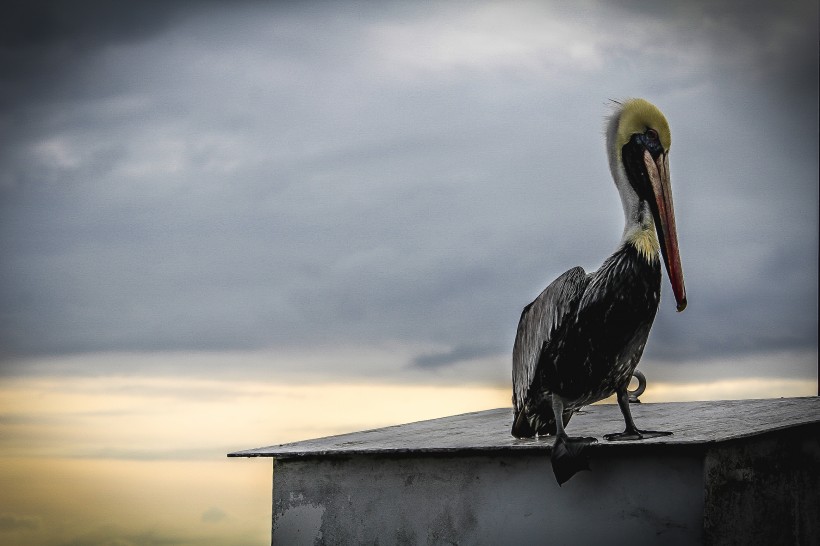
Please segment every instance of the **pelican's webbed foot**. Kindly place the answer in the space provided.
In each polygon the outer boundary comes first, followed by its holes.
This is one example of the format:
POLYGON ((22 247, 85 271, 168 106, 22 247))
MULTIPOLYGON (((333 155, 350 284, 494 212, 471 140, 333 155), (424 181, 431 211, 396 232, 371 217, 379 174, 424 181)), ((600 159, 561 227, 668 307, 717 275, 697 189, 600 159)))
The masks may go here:
POLYGON ((641 430, 636 427, 632 417, 627 388, 625 384, 617 392, 617 398, 618 404, 624 418, 626 427, 624 432, 604 435, 604 438, 609 441, 617 441, 640 440, 671 435, 673 432, 649 431, 641 430))
POLYGON ((667 436, 672 435, 672 432, 640 430, 636 428, 632 429, 628 429, 621 433, 606 434, 604 437, 607 441, 618 441, 641 440, 651 438, 667 436))
POLYGON ((584 451, 587 446, 598 441, 593 437, 569 437, 563 432, 557 435, 552 448, 551 461, 554 473, 559 486, 567 481, 576 473, 583 470, 590 470, 589 461, 588 457, 584 451))

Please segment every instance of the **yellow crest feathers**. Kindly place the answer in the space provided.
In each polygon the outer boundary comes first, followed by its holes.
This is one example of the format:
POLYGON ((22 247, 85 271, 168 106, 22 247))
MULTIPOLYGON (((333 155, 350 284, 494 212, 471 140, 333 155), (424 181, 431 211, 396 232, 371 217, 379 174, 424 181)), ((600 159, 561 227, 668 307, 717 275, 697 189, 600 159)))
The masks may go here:
POLYGON ((651 103, 643 99, 630 99, 622 103, 617 132, 617 146, 619 150, 627 143, 634 133, 644 133, 647 129, 651 128, 657 131, 664 150, 668 151, 671 145, 671 134, 667 120, 661 111, 651 103))

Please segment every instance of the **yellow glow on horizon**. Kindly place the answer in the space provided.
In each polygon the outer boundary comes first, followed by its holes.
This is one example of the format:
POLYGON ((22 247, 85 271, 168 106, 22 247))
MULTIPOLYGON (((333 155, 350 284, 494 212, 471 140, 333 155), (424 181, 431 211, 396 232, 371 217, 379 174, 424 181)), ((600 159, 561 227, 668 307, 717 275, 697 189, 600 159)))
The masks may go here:
POLYGON ((0 539, 16 537, 24 544, 70 543, 69 537, 83 538, 82 543, 97 544, 132 544, 131 538, 149 533, 156 535, 158 543, 229 544, 267 543, 269 537, 271 460, 248 461, 243 465, 228 464, 224 461, 132 461, 99 459, 3 458, 0 473, 6 499, 0 500, 0 513, 27 517, 40 524, 38 529, 21 529, 13 533, 0 534, 0 539), (208 521, 204 516, 209 511, 219 516, 208 521))
POLYGON ((170 543, 213 544, 265 543, 269 540, 271 460, 227 459, 226 452, 508 405, 509 394, 506 388, 375 384, 344 384, 296 385, 241 381, 222 381, 163 378, 104 377, 100 378, 13 378, 0 384, 0 413, 4 418, 0 446, 0 480, 4 493, 0 499, 0 513, 20 525, 0 535, 14 542, 36 545, 68 541, 72 537, 85 543, 129 544, 145 533, 170 543))
POLYGON ((10 380, 0 387, 0 403, 5 414, 16 416, 28 424, 11 425, 8 436, 0 441, 0 447, 6 454, 89 457, 139 458, 150 457, 152 450, 162 457, 190 450, 236 447, 240 449, 257 442, 281 443, 509 405, 509 390, 503 387, 333 383, 300 385, 239 381, 196 380, 175 378, 143 378, 108 377, 104 378, 31 378, 10 380))
POLYGON ((741 379, 730 379, 696 383, 670 383, 658 382, 650 385, 641 397, 642 401, 651 402, 715 400, 752 399, 813 396, 817 394, 817 382, 813 380, 773 378, 745 378, 741 379))
MULTIPOLYGON (((269 540, 271 460, 227 459, 226 452, 500 407, 510 407, 510 386, 438 386, 413 384, 339 383, 303 384, 151 377, 45 378, 9 378, 0 385, 0 488, 0 511, 8 528, 0 534, 0 541, 38 545, 69 542, 124 544, 139 543, 139 537, 194 544, 233 544, 264 543, 269 540)), ((641 401, 645 402, 815 395, 816 383, 812 380, 746 378, 693 384, 651 382, 641 401)))

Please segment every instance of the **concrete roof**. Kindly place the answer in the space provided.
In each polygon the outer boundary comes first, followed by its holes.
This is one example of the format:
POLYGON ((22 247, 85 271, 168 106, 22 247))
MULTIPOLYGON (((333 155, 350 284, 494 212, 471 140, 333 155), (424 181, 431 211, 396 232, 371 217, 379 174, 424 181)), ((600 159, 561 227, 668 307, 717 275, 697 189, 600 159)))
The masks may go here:
MULTIPOLYGON (((631 445, 696 445, 726 441, 786 428, 820 422, 820 397, 632 404, 632 413, 638 427, 647 430, 672 431, 674 435, 637 441, 608 442, 603 439, 604 434, 623 431, 624 421, 616 404, 593 405, 574 415, 567 428, 569 436, 594 436, 600 440, 591 449, 611 449, 631 445)), ((511 436, 512 409, 500 408, 359 432, 235 452, 227 455, 231 457, 261 457, 290 458, 363 454, 419 454, 428 453, 549 450, 553 441, 551 436, 532 439, 517 439, 511 436)))

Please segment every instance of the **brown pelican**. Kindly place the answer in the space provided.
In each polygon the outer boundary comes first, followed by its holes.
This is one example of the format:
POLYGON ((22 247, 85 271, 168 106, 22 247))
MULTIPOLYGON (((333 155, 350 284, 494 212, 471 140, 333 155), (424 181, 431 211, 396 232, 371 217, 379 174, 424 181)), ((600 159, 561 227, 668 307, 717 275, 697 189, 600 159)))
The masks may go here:
POLYGON ((625 227, 618 248, 597 271, 588 274, 580 267, 573 268, 558 277, 522 312, 513 349, 513 394, 514 416, 512 434, 519 438, 547 434, 555 435, 551 461, 559 485, 589 464, 581 452, 595 438, 568 438, 564 430, 575 410, 615 394, 626 424, 625 432, 604 435, 608 441, 631 440, 668 435, 672 432, 643 431, 637 428, 631 415, 627 391, 629 381, 642 355, 659 303, 661 280, 660 254, 663 258, 677 303, 677 310, 682 311, 687 304, 677 239, 668 162, 671 135, 667 121, 659 109, 644 99, 633 99, 617 105, 606 127, 606 143, 610 169, 622 201, 625 217, 625 227))

